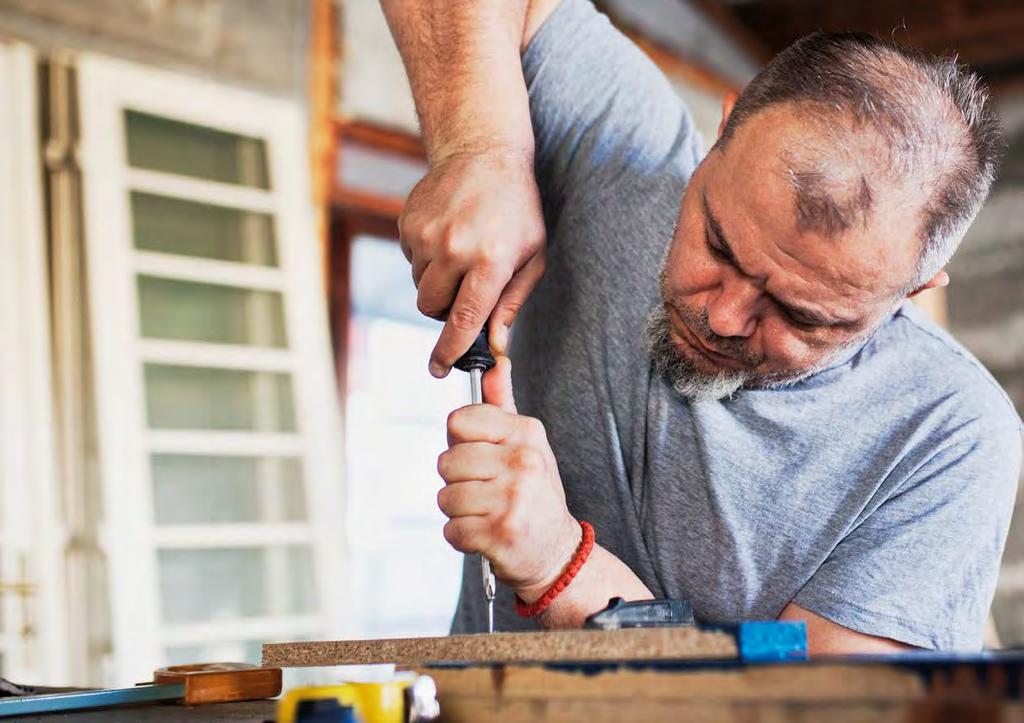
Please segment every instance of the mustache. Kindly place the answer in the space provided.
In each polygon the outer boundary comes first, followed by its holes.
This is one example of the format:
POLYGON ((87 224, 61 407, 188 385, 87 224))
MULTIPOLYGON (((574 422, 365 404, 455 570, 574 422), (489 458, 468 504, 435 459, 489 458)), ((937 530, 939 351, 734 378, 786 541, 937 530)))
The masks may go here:
POLYGON ((741 363, 750 368, 756 367, 764 362, 764 356, 753 352, 748 348, 745 340, 741 338, 719 336, 711 329, 708 308, 695 309, 677 299, 669 297, 663 302, 675 311, 693 335, 697 337, 710 348, 741 363))

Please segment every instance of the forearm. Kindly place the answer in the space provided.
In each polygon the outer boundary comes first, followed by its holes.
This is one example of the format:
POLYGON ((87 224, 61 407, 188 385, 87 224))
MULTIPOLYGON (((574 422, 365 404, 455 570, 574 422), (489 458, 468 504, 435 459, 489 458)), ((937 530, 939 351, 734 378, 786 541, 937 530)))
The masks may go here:
MULTIPOLYGON (((612 597, 621 597, 627 600, 653 599, 653 595, 646 586, 625 563, 601 546, 595 544, 590 556, 570 584, 538 618, 542 626, 549 629, 580 628, 588 616, 604 608, 612 597)), ((544 593, 545 589, 525 589, 518 593, 527 602, 533 602, 544 593)))
POLYGON ((380 0, 406 69, 415 101, 428 158, 434 165, 455 154, 476 152, 486 149, 503 149, 532 156, 534 144, 526 89, 521 67, 520 53, 524 40, 529 0, 380 0))

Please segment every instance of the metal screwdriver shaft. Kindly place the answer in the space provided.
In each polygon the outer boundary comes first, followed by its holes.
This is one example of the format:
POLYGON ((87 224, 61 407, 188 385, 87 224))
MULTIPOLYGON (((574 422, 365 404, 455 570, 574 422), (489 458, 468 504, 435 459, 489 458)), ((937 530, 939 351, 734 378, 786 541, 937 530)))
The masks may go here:
MULTIPOLYGON (((482 390, 482 373, 496 364, 488 343, 488 328, 486 324, 471 347, 455 364, 455 368, 468 372, 470 376, 471 396, 471 403, 476 404, 483 403, 482 390)), ((488 608, 488 633, 494 633, 494 608, 496 592, 496 581, 488 559, 481 555, 481 562, 482 582, 488 608)))

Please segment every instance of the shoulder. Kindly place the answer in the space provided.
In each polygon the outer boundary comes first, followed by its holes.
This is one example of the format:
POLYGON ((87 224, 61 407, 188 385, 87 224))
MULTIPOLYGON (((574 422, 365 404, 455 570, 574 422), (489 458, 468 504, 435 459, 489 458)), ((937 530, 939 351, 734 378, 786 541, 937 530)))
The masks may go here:
POLYGON ((942 410, 949 423, 960 424, 971 422, 987 432, 1021 432, 1024 428, 1012 401, 995 378, 974 355, 912 303, 906 302, 878 332, 862 352, 893 375, 895 379, 910 386, 906 391, 918 399, 920 404, 937 411, 942 410))

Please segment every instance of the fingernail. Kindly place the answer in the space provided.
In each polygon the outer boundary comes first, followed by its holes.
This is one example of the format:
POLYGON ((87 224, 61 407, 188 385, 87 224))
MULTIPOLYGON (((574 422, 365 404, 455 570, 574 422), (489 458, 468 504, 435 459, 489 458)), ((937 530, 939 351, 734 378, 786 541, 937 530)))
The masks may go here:
POLYGON ((496 350, 500 353, 504 353, 507 351, 507 347, 509 332, 508 327, 500 324, 495 330, 495 344, 496 350))
POLYGON ((429 364, 429 371, 432 376, 436 378, 442 378, 446 376, 447 370, 440 364, 432 360, 429 364))

